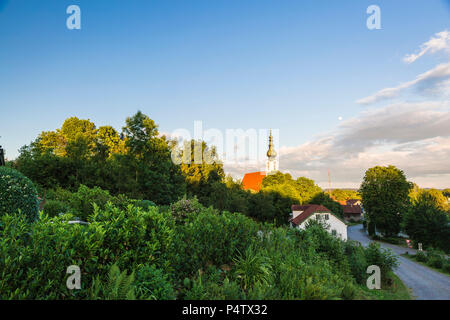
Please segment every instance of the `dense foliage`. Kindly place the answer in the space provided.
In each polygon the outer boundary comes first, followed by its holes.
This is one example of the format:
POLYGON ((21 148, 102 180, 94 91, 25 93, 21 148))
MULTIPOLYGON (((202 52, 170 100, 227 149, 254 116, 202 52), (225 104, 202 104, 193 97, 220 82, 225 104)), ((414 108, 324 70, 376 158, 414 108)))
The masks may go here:
POLYGON ((401 229, 402 216, 409 206, 409 193, 412 187, 412 183, 408 182, 403 172, 395 167, 391 166, 383 167, 377 166, 367 170, 359 191, 362 197, 363 204, 369 224, 375 225, 377 230, 387 236, 397 235, 401 229))
POLYGON ((319 225, 313 223, 304 231, 258 223, 240 214, 218 211, 212 208, 205 208, 194 199, 184 199, 170 207, 150 206, 145 210, 132 204, 123 209, 109 202, 102 208, 94 204, 87 218, 89 224, 69 224, 75 213, 68 213, 54 217, 41 214, 39 221, 30 224, 22 215, 4 214, 0 221, 0 299, 124 299, 128 298, 149 299, 351 299, 362 289, 367 266, 373 263, 379 264, 384 272, 382 276, 387 278, 387 272, 395 267, 395 262, 388 254, 376 247, 364 248, 354 242, 344 242, 332 236, 319 225), (79 265, 82 271, 82 285, 80 290, 69 290, 66 286, 66 268, 71 265, 79 265))
MULTIPOLYGON (((300 176, 295 180, 288 174, 277 173, 264 178, 262 190, 257 193, 243 190, 241 183, 225 176, 222 164, 219 160, 214 146, 209 146, 203 141, 185 141, 181 147, 177 141, 161 136, 154 121, 142 113, 138 112, 127 119, 120 133, 110 126, 102 126, 97 128, 93 122, 73 117, 66 119, 61 128, 54 131, 43 132, 29 145, 23 147, 17 160, 13 161, 12 165, 36 183, 46 201, 47 212, 51 215, 67 212, 69 208, 51 198, 48 190, 68 190, 82 194, 81 185, 91 189, 100 188, 109 192, 102 195, 100 189, 91 191, 93 197, 104 198, 103 205, 110 196, 118 196, 149 201, 158 205, 168 205, 183 197, 196 197, 201 205, 210 206, 222 211, 239 212, 263 222, 269 222, 284 225, 288 219, 292 204, 306 204, 323 191, 311 180, 300 176)), ((75 208, 79 217, 85 219, 87 210, 90 205, 89 201, 84 204, 73 198, 70 202, 70 208, 75 208)), ((335 205, 330 209, 338 215, 342 210, 338 204, 329 199, 325 199, 324 205, 335 205)))
POLYGON ((7 167, 0 167, 0 216, 7 212, 14 213, 18 213, 19 211, 30 220, 36 219, 38 214, 39 205, 36 188, 30 180, 18 171, 7 167))
POLYGON ((442 208, 442 207, 436 199, 434 193, 429 191, 423 191, 418 196, 404 216, 403 227, 404 231, 417 243, 422 243, 424 248, 430 247, 439 248, 447 252, 450 252, 450 245, 449 241, 450 237, 450 220, 449 216, 442 208))

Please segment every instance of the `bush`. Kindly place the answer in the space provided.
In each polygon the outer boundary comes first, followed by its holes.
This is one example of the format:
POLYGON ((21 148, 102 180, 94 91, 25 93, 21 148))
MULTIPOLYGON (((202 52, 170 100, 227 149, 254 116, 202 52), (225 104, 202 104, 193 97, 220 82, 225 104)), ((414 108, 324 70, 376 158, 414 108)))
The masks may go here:
POLYGON ((139 269, 137 273, 135 287, 136 285, 137 297, 138 299, 157 300, 174 300, 176 297, 174 289, 167 275, 163 271, 159 269, 154 265, 145 265, 139 269))
POLYGON ((246 217, 240 214, 232 214, 228 212, 224 212, 220 214, 211 208, 201 210, 197 215, 192 216, 182 225, 178 225, 176 232, 176 252, 172 259, 172 265, 177 266, 177 270, 176 275, 183 278, 194 274, 200 269, 210 265, 220 266, 231 262, 237 252, 243 252, 252 242, 256 238, 256 234, 258 230, 258 224, 246 217))
POLYGON ((201 212, 205 208, 198 201, 196 197, 190 199, 182 199, 174 203, 170 206, 170 210, 174 218, 177 223, 182 223, 188 218, 197 214, 201 212))
POLYGON ((423 251, 417 251, 417 254, 415 255, 415 259, 420 262, 425 262, 423 263, 427 262, 427 257, 423 251))
POLYGON ((448 273, 450 273, 450 261, 446 260, 445 263, 444 263, 442 268, 443 270, 444 271, 448 273))
POLYGON ((99 208, 103 209, 108 201, 111 201, 113 197, 109 193, 109 192, 98 187, 90 188, 81 184, 79 188, 76 193, 73 193, 69 201, 70 206, 73 210, 75 215, 81 219, 87 222, 89 216, 93 213, 93 204, 96 204, 99 208))
POLYGON ((239 254, 238 258, 234 259, 234 270, 236 278, 240 279, 241 283, 241 287, 245 290, 253 288, 256 284, 265 284, 269 283, 272 274, 271 265, 266 253, 262 251, 255 250, 252 246, 249 246, 243 254, 239 254))
POLYGON ((173 246, 173 224, 170 219, 159 212, 157 207, 147 212, 131 206, 126 210, 122 210, 107 204, 104 210, 97 208, 91 217, 91 223, 87 225, 67 224, 68 216, 50 218, 44 215, 33 224, 28 224, 23 216, 6 214, 0 218, 0 295, 0 299, 86 299, 98 296, 112 296, 108 293, 98 293, 92 292, 91 284, 95 281, 100 285, 108 282, 108 276, 111 265, 116 264, 122 271, 126 271, 130 274, 141 265, 151 263, 164 270, 169 269, 166 256, 173 246), (66 286, 66 270, 69 265, 79 265, 82 271, 82 289, 70 291, 66 286))
POLYGON ((57 200, 48 200, 45 202, 44 209, 44 213, 51 217, 53 217, 57 216, 62 213, 64 213, 63 214, 68 212, 70 208, 69 205, 64 202, 57 200))
POLYGON ((436 268, 441 269, 446 261, 445 257, 443 252, 432 248, 429 248, 426 252, 427 261, 425 262, 430 266, 436 268))
POLYGON ((433 256, 429 258, 427 262, 428 265, 435 268, 440 269, 443 267, 444 263, 443 259, 441 257, 433 256))
POLYGON ((156 204, 153 202, 149 200, 135 200, 133 204, 138 207, 144 210, 145 211, 149 210, 152 207, 156 207, 156 204))
POLYGON ((347 256, 351 272, 353 276, 359 284, 364 284, 366 280, 367 276, 366 272, 368 265, 366 258, 364 249, 360 243, 353 241, 348 241, 345 245, 345 253, 347 256))
POLYGON ((396 256, 389 250, 381 248, 379 244, 375 242, 371 242, 366 251, 366 258, 368 265, 375 265, 380 267, 382 281, 386 281, 388 278, 388 273, 394 269, 398 266, 398 262, 396 256))
POLYGON ((38 216, 39 208, 39 204, 37 195, 37 191, 31 180, 16 170, 6 167, 0 167, 0 216, 1 216, 7 213, 16 214, 20 211, 20 213, 27 217, 28 221, 34 221, 38 216))

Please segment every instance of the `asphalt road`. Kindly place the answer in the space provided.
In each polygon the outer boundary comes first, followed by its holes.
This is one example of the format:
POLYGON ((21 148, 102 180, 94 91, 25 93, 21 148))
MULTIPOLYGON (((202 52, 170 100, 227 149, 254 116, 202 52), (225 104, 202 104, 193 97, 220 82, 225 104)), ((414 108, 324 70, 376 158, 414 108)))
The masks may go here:
MULTIPOLYGON (((391 249, 394 253, 398 255, 399 267, 395 270, 395 274, 403 281, 406 286, 412 289, 412 294, 416 299, 425 300, 450 300, 450 277, 430 269, 412 261, 407 258, 399 256, 407 251, 411 254, 414 254, 416 250, 404 248, 402 247, 390 244, 380 243, 381 247, 391 249)), ((357 225, 348 227, 348 239, 359 241, 363 246, 367 246, 371 241, 363 230, 362 225, 357 225)))

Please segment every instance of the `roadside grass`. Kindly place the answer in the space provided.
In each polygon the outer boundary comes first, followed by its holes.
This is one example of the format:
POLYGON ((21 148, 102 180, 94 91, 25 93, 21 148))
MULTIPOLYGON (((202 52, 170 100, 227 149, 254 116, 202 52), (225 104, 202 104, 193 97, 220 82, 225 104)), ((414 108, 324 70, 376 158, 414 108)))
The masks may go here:
POLYGON ((390 272, 388 276, 389 276, 389 280, 382 284, 382 288, 379 290, 371 290, 364 286, 360 286, 356 293, 355 299, 358 300, 411 300, 415 299, 412 295, 412 293, 410 289, 406 287, 399 277, 392 272, 390 272))
POLYGON ((401 254, 401 256, 409 259, 423 266, 440 273, 445 275, 450 276, 450 273, 445 271, 444 269, 440 269, 433 267, 432 267, 424 262, 419 261, 415 259, 415 255, 407 254, 401 254))
POLYGON ((399 237, 394 237, 388 238, 377 236, 373 236, 372 235, 371 240, 376 241, 382 243, 391 244, 406 248, 410 249, 407 244, 405 240, 405 238, 399 237))

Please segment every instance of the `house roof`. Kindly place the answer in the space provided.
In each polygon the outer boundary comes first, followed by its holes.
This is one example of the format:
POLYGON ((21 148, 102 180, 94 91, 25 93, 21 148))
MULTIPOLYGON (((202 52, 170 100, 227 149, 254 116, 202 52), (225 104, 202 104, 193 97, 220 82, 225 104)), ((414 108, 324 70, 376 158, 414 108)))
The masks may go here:
POLYGON ((342 207, 345 215, 346 214, 360 214, 362 213, 361 206, 359 205, 344 205, 342 207))
POLYGON ((346 201, 346 204, 349 205, 355 205, 356 203, 362 201, 358 199, 350 199, 346 201))
POLYGON ((266 175, 266 172, 254 172, 252 173, 246 173, 244 176, 242 181, 244 190, 252 190, 257 192, 261 190, 263 180, 266 175))
POLYGON ((298 225, 299 225, 303 222, 310 216, 315 213, 328 213, 332 214, 332 212, 327 208, 322 205, 319 205, 311 204, 309 205, 292 205, 291 209, 293 210, 291 211, 303 211, 303 212, 294 218, 289 221, 293 223, 293 224, 298 225))

